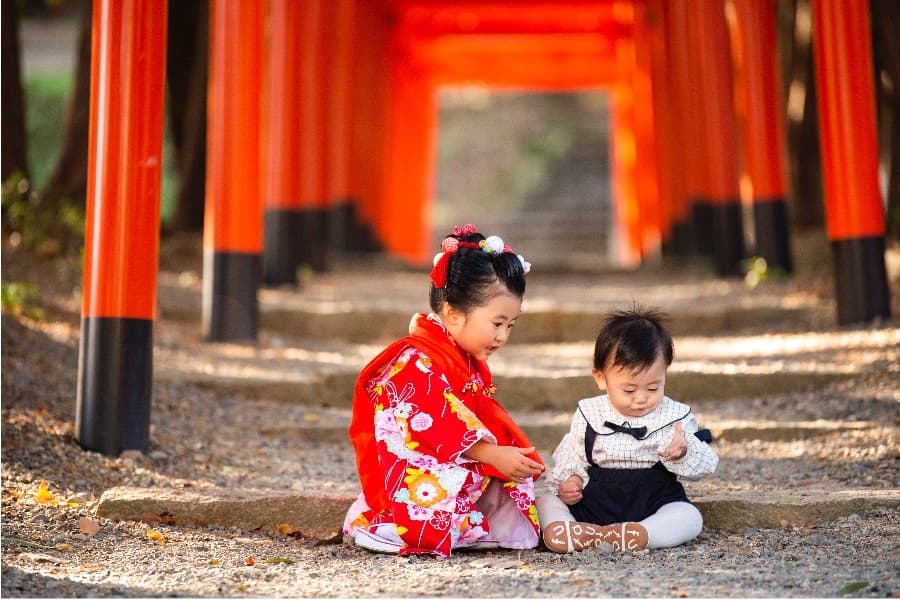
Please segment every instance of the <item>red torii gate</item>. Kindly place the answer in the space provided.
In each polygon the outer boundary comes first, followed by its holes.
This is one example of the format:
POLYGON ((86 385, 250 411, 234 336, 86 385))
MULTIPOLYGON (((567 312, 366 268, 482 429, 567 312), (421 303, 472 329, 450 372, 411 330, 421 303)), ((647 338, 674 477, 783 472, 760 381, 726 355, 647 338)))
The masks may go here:
MULTIPOLYGON (((744 129, 739 137, 733 120, 732 77, 724 1, 604 0, 212 0, 207 189, 204 246, 203 331, 207 340, 254 340, 257 333, 257 285, 291 280, 299 259, 327 269, 327 239, 369 232, 384 250, 418 265, 431 255, 426 207, 435 127, 434 89, 443 84, 477 81, 490 85, 553 89, 603 87, 612 91, 617 218, 622 262, 633 263, 663 247, 712 239, 718 272, 729 275, 743 255, 737 174, 742 167, 753 185, 757 248, 773 265, 790 269, 785 209, 772 6, 756 0, 736 0, 744 129)), ((152 326, 155 314, 162 139, 166 0, 94 0, 91 118, 82 328, 76 435, 82 446, 109 454, 147 447, 152 380, 152 326)), ((878 191, 868 4, 840 8, 815 0, 816 52, 829 237, 834 248, 839 323, 866 321, 890 314, 884 260, 884 217, 878 191)))

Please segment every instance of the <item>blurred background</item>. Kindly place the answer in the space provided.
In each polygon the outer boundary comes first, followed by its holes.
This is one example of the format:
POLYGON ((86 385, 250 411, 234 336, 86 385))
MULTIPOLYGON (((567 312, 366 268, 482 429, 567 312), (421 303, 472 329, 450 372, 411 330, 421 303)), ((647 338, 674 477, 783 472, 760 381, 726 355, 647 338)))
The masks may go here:
MULTIPOLYGON (((608 98, 602 90, 573 93, 531 93, 475 87, 459 87, 440 90, 437 163, 434 167, 433 229, 438 238, 459 222, 472 221, 551 261, 563 256, 570 266, 594 265, 610 252, 610 152, 608 98)), ((22 0, 3 3, 3 232, 6 243, 49 256, 81 248, 86 177, 90 55, 90 2, 83 0, 22 0)), ((206 86, 207 2, 169 2, 166 123, 162 196, 162 232, 164 236, 202 231, 205 126, 203 105, 192 101, 206 86)), ((789 181, 788 211, 795 244, 810 240, 826 244, 813 77, 809 0, 777 0, 779 48, 789 181)), ((897 164, 900 157, 897 78, 899 57, 900 5, 892 0, 871 0, 871 10, 879 121, 880 181, 887 218, 887 247, 894 250, 900 239, 900 201, 897 164)), ((896 279, 896 265, 888 258, 889 279, 896 279)), ((753 218, 744 218, 749 230, 753 218)))

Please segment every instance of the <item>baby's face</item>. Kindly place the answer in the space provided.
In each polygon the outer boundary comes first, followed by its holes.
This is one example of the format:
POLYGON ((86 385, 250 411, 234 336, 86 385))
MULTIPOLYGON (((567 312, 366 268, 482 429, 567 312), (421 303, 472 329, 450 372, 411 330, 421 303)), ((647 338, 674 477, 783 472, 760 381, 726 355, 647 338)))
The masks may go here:
POLYGON ((642 370, 632 370, 618 366, 609 366, 602 371, 594 370, 593 375, 598 385, 601 389, 605 388, 614 409, 624 416, 636 417, 645 415, 653 411, 660 403, 664 395, 664 391, 667 366, 663 358, 659 356, 651 366, 642 370))

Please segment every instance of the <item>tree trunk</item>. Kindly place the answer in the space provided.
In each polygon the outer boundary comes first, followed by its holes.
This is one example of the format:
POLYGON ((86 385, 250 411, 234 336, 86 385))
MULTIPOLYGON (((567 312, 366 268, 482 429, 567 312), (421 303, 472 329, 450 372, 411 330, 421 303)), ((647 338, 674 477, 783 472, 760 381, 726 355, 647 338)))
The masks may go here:
POLYGON ((882 122, 891 128, 882 137, 881 154, 888 154, 889 174, 887 190, 886 239, 900 242, 900 88, 900 41, 897 37, 897 32, 900 25, 900 8, 894 0, 874 0, 872 3, 873 45, 875 49, 876 77, 876 84, 879 88, 879 100, 882 122), (881 70, 885 71, 890 81, 889 86, 880 75, 881 70))
POLYGON ((179 179, 174 210, 170 221, 165 228, 169 231, 198 231, 202 230, 205 193, 206 142, 206 109, 208 54, 208 1, 169 3, 169 16, 167 76, 169 92, 169 124, 176 150, 179 179))
POLYGON ((46 209, 67 200, 83 207, 86 195, 88 160, 88 145, 90 110, 91 44, 92 12, 91 2, 83 1, 81 5, 82 14, 75 77, 75 84, 69 98, 61 150, 55 166, 46 183, 38 194, 36 201, 37 209, 46 209))
POLYGON ((802 116, 798 121, 795 115, 789 114, 787 124, 788 150, 788 164, 792 191, 791 218, 792 224, 800 226, 821 226, 824 222, 824 205, 821 178, 814 68, 812 54, 812 39, 806 39, 797 33, 796 15, 802 10, 809 10, 809 2, 805 0, 793 0, 793 12, 795 16, 794 31, 790 50, 791 62, 790 88, 802 89, 804 93, 802 116))
POLYGON ((29 172, 28 165, 25 107, 21 76, 19 26, 19 10, 18 3, 6 0, 2 5, 2 143, 0 177, 4 181, 11 175, 17 171, 27 177, 29 172))

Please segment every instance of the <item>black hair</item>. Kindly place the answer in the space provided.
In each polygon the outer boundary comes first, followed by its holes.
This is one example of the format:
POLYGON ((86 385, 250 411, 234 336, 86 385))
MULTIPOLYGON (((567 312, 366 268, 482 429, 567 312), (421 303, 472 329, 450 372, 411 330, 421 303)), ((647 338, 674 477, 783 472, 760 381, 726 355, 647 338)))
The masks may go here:
MULTIPOLYGON (((440 313, 445 303, 467 315, 474 308, 484 305, 497 293, 491 288, 499 284, 514 295, 520 298, 524 297, 526 284, 524 267, 514 252, 488 253, 476 248, 459 247, 451 256, 447 268, 446 287, 438 288, 432 283, 430 293, 430 308, 436 313, 440 313)), ((480 233, 448 236, 463 242, 478 243, 486 238, 480 233)))
POLYGON ((615 366, 633 370, 640 370, 650 367, 661 355, 667 366, 671 364, 673 357, 673 343, 671 335, 664 326, 667 316, 659 310, 635 308, 628 310, 620 310, 610 313, 604 320, 595 343, 594 358, 594 369, 603 370, 608 367, 615 366))

